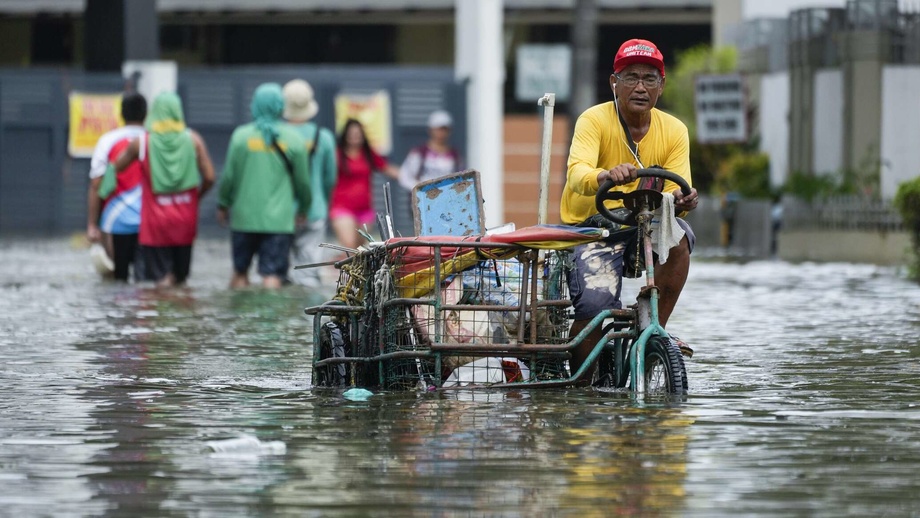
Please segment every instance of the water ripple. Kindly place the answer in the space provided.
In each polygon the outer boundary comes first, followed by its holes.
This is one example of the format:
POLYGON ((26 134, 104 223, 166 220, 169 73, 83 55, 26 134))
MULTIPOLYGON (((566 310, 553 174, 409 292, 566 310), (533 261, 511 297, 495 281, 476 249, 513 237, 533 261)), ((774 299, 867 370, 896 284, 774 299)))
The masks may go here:
MULTIPOLYGON (((626 392, 579 389, 539 391, 459 391, 442 394, 378 393, 365 401, 350 401, 339 391, 310 390, 311 326, 302 309, 330 294, 292 287, 277 293, 228 290, 229 246, 224 239, 197 244, 189 288, 162 292, 148 286, 99 283, 84 252, 58 239, 0 242, 0 407, 0 505, 9 515, 406 515, 574 516, 579 515, 706 516, 916 515, 920 485, 920 403, 920 289, 894 269, 863 265, 758 261, 745 263, 696 260, 669 329, 691 343, 697 353, 688 363, 691 394, 687 398, 638 400, 626 392), (241 438, 259 447, 234 453, 207 446, 241 438)), ((624 282, 624 293, 635 293, 641 281, 624 282)))

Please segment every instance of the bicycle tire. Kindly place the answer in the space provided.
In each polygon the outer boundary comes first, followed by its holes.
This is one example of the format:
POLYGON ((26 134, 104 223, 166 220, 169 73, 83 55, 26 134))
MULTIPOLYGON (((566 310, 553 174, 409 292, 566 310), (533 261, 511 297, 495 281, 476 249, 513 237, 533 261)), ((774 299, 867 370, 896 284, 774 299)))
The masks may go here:
POLYGON ((647 342, 645 349, 645 385, 647 393, 665 393, 675 395, 687 394, 688 384, 686 370, 682 355, 676 343, 666 337, 655 336, 647 342))
POLYGON ((628 382, 629 370, 627 352, 629 348, 628 344, 617 343, 619 340, 612 340, 601 352, 597 361, 597 367, 593 386, 597 387, 614 388, 620 389, 628 386, 628 382))
MULTIPOLYGON (((344 326, 334 321, 324 323, 321 327, 320 335, 316 346, 320 348, 319 361, 335 357, 345 357, 348 346, 346 338, 348 336, 344 326)), ((331 365, 319 366, 314 365, 313 374, 313 385, 319 387, 339 387, 347 385, 347 366, 343 363, 331 365)))

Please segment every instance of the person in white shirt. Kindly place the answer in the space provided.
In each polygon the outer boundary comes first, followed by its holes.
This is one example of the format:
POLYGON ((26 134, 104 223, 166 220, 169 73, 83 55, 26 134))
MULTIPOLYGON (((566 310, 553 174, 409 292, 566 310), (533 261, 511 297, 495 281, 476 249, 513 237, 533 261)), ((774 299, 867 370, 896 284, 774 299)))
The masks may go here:
POLYGON ((439 110, 430 114, 428 121, 429 138, 427 142, 411 150, 402 164, 399 173, 399 182, 402 187, 411 191, 418 183, 438 178, 445 175, 460 171, 462 167, 462 162, 458 153, 449 143, 452 125, 452 119, 449 113, 443 110, 439 110))
MULTIPOLYGON (((130 264, 135 263, 141 211, 141 191, 139 169, 128 174, 116 175, 114 170, 108 171, 110 165, 129 141, 144 133, 144 122, 147 111, 146 99, 139 93, 126 93, 121 100, 121 112, 125 125, 103 134, 97 142, 91 159, 89 177, 87 221, 87 238, 92 243, 102 243, 112 264, 114 279, 127 282, 130 264)), ((135 274, 139 270, 135 264, 135 274)))

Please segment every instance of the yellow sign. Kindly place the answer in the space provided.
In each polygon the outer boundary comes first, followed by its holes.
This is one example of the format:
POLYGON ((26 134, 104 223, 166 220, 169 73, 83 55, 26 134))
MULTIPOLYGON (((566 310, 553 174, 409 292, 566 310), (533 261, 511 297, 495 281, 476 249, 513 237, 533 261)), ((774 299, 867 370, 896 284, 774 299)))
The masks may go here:
POLYGON ((363 126, 369 143, 379 155, 387 156, 392 150, 391 115, 389 94, 385 89, 369 94, 340 93, 335 98, 335 120, 336 134, 340 133, 347 119, 357 119, 363 126))
POLYGON ((72 92, 69 97, 69 107, 70 115, 69 128, 68 151, 71 157, 87 158, 91 157, 95 146, 101 135, 124 124, 120 113, 122 94, 91 94, 72 92))

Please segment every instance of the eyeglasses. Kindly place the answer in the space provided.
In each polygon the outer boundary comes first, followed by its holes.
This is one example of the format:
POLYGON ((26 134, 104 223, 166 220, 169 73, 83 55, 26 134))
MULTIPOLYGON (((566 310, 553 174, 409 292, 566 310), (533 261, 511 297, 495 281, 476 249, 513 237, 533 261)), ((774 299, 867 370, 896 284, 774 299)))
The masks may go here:
POLYGON ((663 79, 655 75, 648 75, 641 77, 635 74, 630 74, 623 76, 616 74, 614 74, 618 81, 628 88, 632 88, 638 85, 641 80, 644 87, 649 89, 658 87, 663 79))

